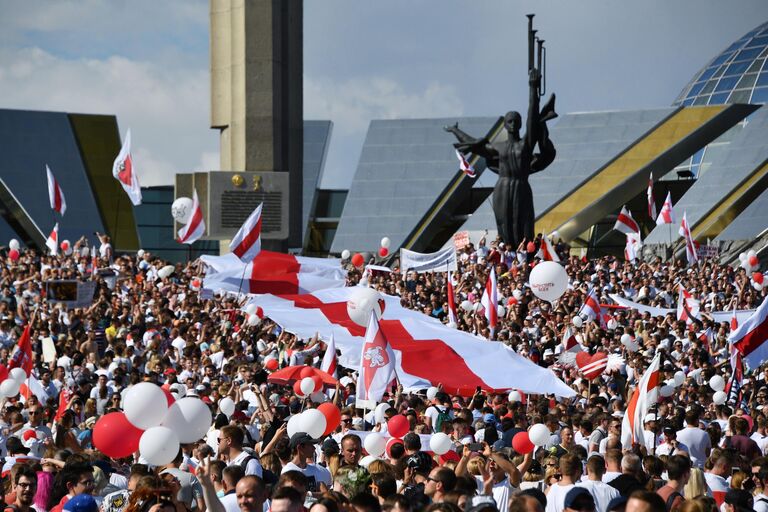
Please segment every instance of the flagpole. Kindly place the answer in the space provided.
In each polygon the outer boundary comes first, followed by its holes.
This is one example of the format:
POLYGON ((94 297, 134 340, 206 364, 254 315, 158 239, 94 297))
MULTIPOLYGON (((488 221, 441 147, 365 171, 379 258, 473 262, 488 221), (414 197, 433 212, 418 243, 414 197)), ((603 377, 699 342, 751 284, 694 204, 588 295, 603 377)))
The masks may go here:
MULTIPOLYGON (((660 425, 660 418, 658 417, 659 409, 660 389, 661 382, 660 378, 658 383, 657 381, 657 392, 656 401, 654 405, 654 414, 656 418, 657 425, 660 425)), ((665 357, 664 359, 665 354, 663 348, 658 352, 660 353, 659 364, 659 375, 663 369, 665 357)), ((652 453, 655 457, 656 454, 657 442, 657 433, 653 431, 653 448, 652 453)))

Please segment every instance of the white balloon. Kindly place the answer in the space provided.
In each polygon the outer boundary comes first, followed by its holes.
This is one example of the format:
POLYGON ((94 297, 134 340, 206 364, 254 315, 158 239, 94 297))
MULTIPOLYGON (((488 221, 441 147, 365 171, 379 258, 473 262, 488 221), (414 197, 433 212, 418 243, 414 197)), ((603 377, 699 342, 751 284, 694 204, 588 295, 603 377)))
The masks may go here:
POLYGON ((521 401, 522 397, 519 391, 515 390, 514 390, 509 393, 508 397, 508 401, 512 403, 519 402, 521 401))
POLYGON ((578 315, 577 315, 573 317, 572 322, 573 326, 577 328, 581 328, 583 324, 583 319, 578 315))
POLYGON ((250 303, 243 307, 242 311, 248 315, 253 315, 256 313, 258 306, 254 303, 250 303))
POLYGON ((504 317, 505 313, 506 313, 505 308, 503 305, 498 305, 497 308, 497 314, 499 318, 504 317))
POLYGON ((350 251, 346 249, 344 249, 341 254, 341 259, 344 260, 348 260, 350 257, 350 251))
POLYGON ((61 243, 61 247, 65 255, 69 255, 72 254, 73 250, 72 245, 69 240, 64 239, 61 243))
POLYGON ((747 254, 743 252, 741 253, 740 253, 738 257, 739 257, 740 262, 744 262, 747 261, 747 254))
POLYGON ((360 326, 367 327, 372 310, 376 312, 377 317, 381 317, 382 311, 380 302, 381 296, 378 291, 365 287, 356 287, 347 302, 347 312, 351 320, 360 326))
POLYGON ((532 443, 537 446, 542 446, 546 445, 549 441, 551 435, 549 429, 543 424, 539 423, 534 425, 530 427, 529 432, 529 438, 532 443))
POLYGON ((9 248, 13 250, 19 250, 20 246, 20 244, 18 240, 16 239, 11 239, 9 242, 9 248))
POLYGON ((763 285, 752 280, 752 285, 755 290, 760 291, 763 289, 763 285))
POLYGON ((90 253, 90 248, 86 246, 80 248, 80 255, 82 258, 86 258, 89 257, 90 253))
POLYGON ((439 392, 439 388, 433 386, 429 388, 428 387, 426 394, 426 395, 429 400, 433 400, 438 392, 439 392))
POLYGON ((611 318, 606 322, 606 326, 608 330, 615 330, 618 325, 618 323, 615 319, 611 318))
POLYGON ((723 391, 718 391, 714 393, 713 398, 713 403, 716 405, 720 405, 724 404, 727 400, 727 394, 723 391))
POLYGON ((179 451, 180 445, 179 438, 173 430, 167 427, 161 426, 156 426, 146 430, 142 435, 139 442, 139 450, 142 457, 148 461, 151 465, 158 466, 167 464, 174 460, 179 451))
POLYGON ((384 402, 377 405, 374 411, 374 418, 376 423, 381 423, 385 421, 385 411, 391 407, 389 403, 384 402))
POLYGON ((379 458, 372 455, 366 455, 359 460, 358 464, 367 470, 369 466, 373 461, 378 460, 379 460, 379 458))
POLYGON ((433 452, 438 455, 442 455, 448 452, 452 448, 453 444, 450 437, 444 433, 440 432, 432 435, 430 439, 430 447, 433 452))
POLYGON ((632 352, 636 352, 639 348, 639 344, 635 342, 635 341, 630 334, 626 333, 621 336, 621 343, 626 347, 628 351, 632 352))
POLYGON ((666 384, 662 386, 661 387, 659 391, 659 392, 662 397, 669 397, 673 395, 675 391, 674 387, 667 384, 666 384))
POLYGON ((522 299, 523 295, 522 291, 518 289, 514 289, 512 293, 513 297, 518 301, 522 299))
POLYGON ((169 391, 173 395, 174 399, 178 400, 186 396, 186 386, 179 383, 177 383, 170 386, 169 391))
POLYGON ((9 373, 9 377, 14 380, 22 384, 27 378, 27 374, 22 368, 18 367, 10 370, 9 373))
POLYGON ((677 371, 674 375, 674 382, 676 387, 678 387, 682 385, 685 380, 685 373, 682 371, 677 371))
POLYGON ((386 439, 382 435, 377 432, 373 432, 367 436, 364 440, 364 447, 368 454, 377 457, 383 454, 386 448, 386 439))
POLYGON ((258 325, 261 320, 256 314, 252 314, 248 317, 247 321, 247 325, 252 327, 258 325))
POLYGON ((750 249, 747 253, 747 260, 748 260, 757 255, 756 251, 754 249, 750 249))
POLYGON ((233 400, 229 397, 223 397, 219 402, 219 409, 221 413, 225 414, 229 419, 235 411, 235 404, 233 400))
POLYGON ((709 379, 709 384, 712 390, 716 392, 723 391, 725 387, 725 381, 722 376, 718 375, 714 375, 709 379))
POLYGON ((302 431, 300 430, 301 418, 301 414, 295 414, 289 418, 287 425, 287 433, 289 438, 295 434, 302 431))
POLYGON ((168 265, 163 267, 157 273, 160 278, 164 279, 168 277, 175 271, 175 267, 172 265, 168 265))
POLYGON ((142 382, 128 388, 124 400, 124 412, 127 419, 131 424, 140 429, 145 430, 160 425, 166 415, 168 408, 166 396, 162 389, 158 386, 154 384, 146 382, 142 382))
POLYGON ((9 398, 17 395, 20 391, 21 383, 13 379, 9 378, 0 382, 0 396, 9 398))
POLYGON ((529 280, 530 287, 535 295, 539 298, 549 302, 553 302, 561 297, 567 288, 568 282, 568 276, 563 266, 553 261, 544 261, 537 264, 530 273, 529 280))
POLYGON ((310 395, 314 391, 315 385, 315 381, 309 377, 304 377, 300 382, 300 388, 304 396, 310 395))
POLYGON ((207 405, 198 398, 192 397, 186 397, 178 400, 172 404, 163 420, 161 425, 167 427, 176 433, 180 443, 191 443, 202 439, 208 431, 212 423, 212 415, 210 410, 207 405))
POLYGON ((627 344, 632 342, 632 340, 633 340, 631 335, 627 333, 624 333, 620 338, 620 340, 623 345, 627 345, 627 344))
POLYGON ((140 248, 137 252, 137 258, 142 259, 145 254, 145 250, 141 249, 140 248))
POLYGON ((187 197, 179 197, 172 203, 171 212, 173 219, 182 224, 184 224, 188 222, 192 214, 193 200, 187 197))
POLYGON ((313 403, 322 403, 328 400, 327 399, 327 398, 323 391, 318 391, 310 394, 310 398, 313 403))
POLYGON ((299 432, 304 432, 314 439, 320 438, 323 434, 327 425, 327 421, 324 415, 318 409, 306 409, 300 416, 300 420, 298 425, 299 429, 299 432))
POLYGON ((464 300, 461 304, 461 307, 464 311, 468 312, 472 311, 473 307, 473 306, 472 302, 468 300, 464 300))
POLYGON ((391 244, 391 240, 387 237, 383 237, 381 240, 381 247, 383 247, 389 249, 391 244))

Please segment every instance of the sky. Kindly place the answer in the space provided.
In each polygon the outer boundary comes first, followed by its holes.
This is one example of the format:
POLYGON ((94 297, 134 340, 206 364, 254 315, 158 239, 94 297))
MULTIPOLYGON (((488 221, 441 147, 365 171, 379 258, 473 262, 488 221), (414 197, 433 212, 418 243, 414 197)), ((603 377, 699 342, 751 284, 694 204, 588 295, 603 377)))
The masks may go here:
MULTIPOLYGON (((536 12, 535 24, 548 49, 547 88, 557 93, 558 113, 667 107, 694 74, 725 47, 768 18, 768 3, 764 0, 717 1, 713 0, 646 0, 639 2, 608 0, 551 0, 544 2, 497 0, 390 0, 383 2, 352 0, 304 0, 304 118, 332 120, 334 128, 322 183, 323 188, 347 188, 354 174, 369 122, 373 119, 497 116, 511 109, 526 111, 527 13, 536 12)), ((172 184, 174 173, 218 169, 218 133, 209 128, 209 6, 207 0, 0 0, 0 108, 116 114, 122 136, 131 127, 133 155, 142 185, 172 184)))

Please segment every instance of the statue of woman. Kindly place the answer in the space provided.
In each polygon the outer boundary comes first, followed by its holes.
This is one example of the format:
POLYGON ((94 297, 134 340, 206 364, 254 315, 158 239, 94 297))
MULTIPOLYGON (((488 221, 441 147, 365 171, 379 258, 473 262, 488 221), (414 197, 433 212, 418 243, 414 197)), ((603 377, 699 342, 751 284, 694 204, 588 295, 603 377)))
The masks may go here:
POLYGON ((483 157, 488 168, 499 176, 494 189, 492 201, 498 232, 504 242, 516 249, 523 240, 533 241, 535 218, 532 191, 528 181, 529 175, 544 169, 554 160, 556 151, 549 137, 546 121, 557 117, 554 107, 555 98, 553 94, 540 112, 539 107, 539 90, 540 76, 538 70, 532 69, 529 74, 529 106, 525 137, 520 137, 521 117, 518 112, 510 111, 504 117, 504 126, 507 132, 507 140, 492 143, 485 137, 477 139, 460 130, 457 124, 444 129, 454 134, 458 140, 453 146, 462 153, 470 153, 483 157), (534 148, 538 145, 539 152, 534 154, 534 148))

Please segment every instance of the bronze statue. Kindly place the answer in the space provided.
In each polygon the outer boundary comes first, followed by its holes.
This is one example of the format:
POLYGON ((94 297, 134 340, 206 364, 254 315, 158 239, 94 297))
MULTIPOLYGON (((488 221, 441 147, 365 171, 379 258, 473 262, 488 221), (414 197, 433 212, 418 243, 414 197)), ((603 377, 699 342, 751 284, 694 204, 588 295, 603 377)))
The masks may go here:
POLYGON ((551 95, 544 107, 539 110, 539 99, 542 93, 541 59, 543 42, 535 38, 531 25, 532 15, 529 15, 529 105, 525 137, 520 137, 521 117, 518 112, 510 111, 504 117, 504 127, 507 132, 507 141, 490 143, 486 136, 478 140, 458 128, 458 123, 444 128, 459 140, 453 146, 460 152, 474 154, 485 158, 487 167, 499 176, 494 189, 492 202, 498 233, 504 242, 516 249, 523 240, 533 241, 535 220, 532 191, 528 181, 529 175, 544 169, 554 161, 556 151, 550 138, 546 122, 557 117, 554 107, 555 95, 551 95), (533 65, 533 40, 539 42, 539 70, 533 65), (537 145, 539 152, 533 152, 537 145))

